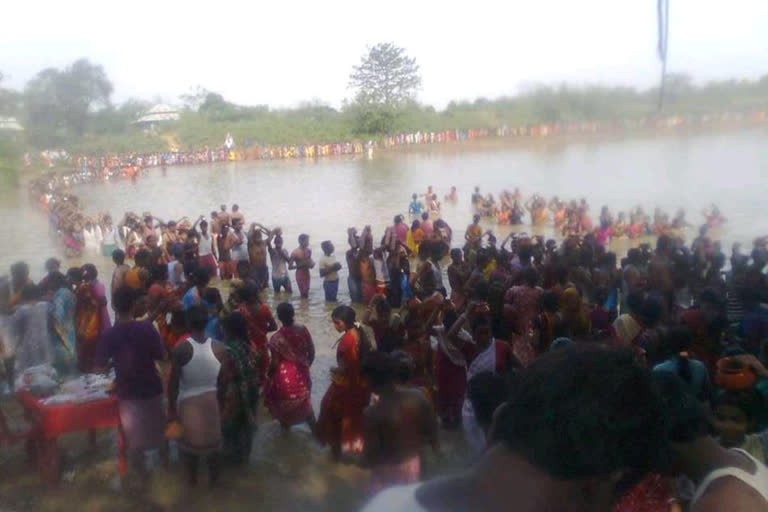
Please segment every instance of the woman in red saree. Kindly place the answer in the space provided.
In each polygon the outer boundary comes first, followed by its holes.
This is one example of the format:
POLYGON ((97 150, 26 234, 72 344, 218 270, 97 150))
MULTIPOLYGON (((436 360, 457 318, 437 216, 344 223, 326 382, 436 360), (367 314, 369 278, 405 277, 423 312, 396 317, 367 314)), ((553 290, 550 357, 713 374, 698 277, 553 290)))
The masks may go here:
POLYGON ((258 288, 254 285, 248 285, 239 290, 242 302, 237 309, 244 317, 246 321, 249 341, 255 350, 259 353, 260 359, 259 363, 260 369, 259 376, 260 385, 264 386, 266 382, 267 371, 270 367, 269 352, 267 345, 267 333, 277 330, 277 325, 271 312, 268 306, 264 304, 260 301, 258 288))
POLYGON ((265 404, 272 415, 286 429, 293 425, 306 422, 313 426, 315 421, 311 403, 311 385, 310 368, 315 356, 315 349, 311 335, 305 326, 294 323, 294 307, 288 303, 280 303, 277 308, 277 315, 283 326, 270 339, 268 345, 272 359, 271 373, 266 389, 265 404))
POLYGON ((524 285, 511 287, 506 293, 504 298, 505 304, 505 314, 514 334, 512 347, 515 355, 525 367, 535 359, 539 336, 534 321, 540 310, 540 300, 543 290, 537 286, 539 278, 538 273, 534 268, 528 267, 523 271, 524 285))
POLYGON ((81 373, 93 373, 95 366, 96 346, 101 335, 111 324, 107 309, 106 288, 97 278, 97 270, 93 264, 85 264, 82 268, 82 276, 83 280, 76 290, 75 326, 76 330, 76 349, 78 360, 78 368, 81 373))
POLYGON ((332 312, 332 320, 337 331, 343 334, 337 343, 337 359, 338 367, 331 369, 331 383, 322 400, 316 435, 321 443, 330 445, 334 458, 339 459, 343 452, 361 454, 363 447, 363 412, 370 400, 370 391, 366 380, 361 374, 362 360, 371 347, 362 331, 355 323, 355 310, 348 306, 339 306, 332 312))

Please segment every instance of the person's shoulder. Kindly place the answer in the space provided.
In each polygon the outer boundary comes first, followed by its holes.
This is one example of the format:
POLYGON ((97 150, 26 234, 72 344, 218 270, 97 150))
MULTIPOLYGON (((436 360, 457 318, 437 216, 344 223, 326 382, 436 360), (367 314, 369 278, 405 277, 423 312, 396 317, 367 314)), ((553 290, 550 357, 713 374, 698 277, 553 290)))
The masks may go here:
POLYGON ((718 512, 724 510, 731 512, 768 512, 768 501, 762 497, 758 490, 737 478, 729 476, 725 476, 716 480, 710 484, 706 491, 690 510, 694 512, 718 512))
POLYGON ((389 512, 393 511, 404 512, 424 512, 427 510, 419 504, 416 499, 416 492, 422 484, 418 483, 409 485, 392 487, 377 494, 362 510, 362 512, 389 512))
POLYGON ((192 348, 191 342, 188 336, 178 342, 173 348, 171 352, 172 358, 176 359, 183 356, 191 354, 192 348))

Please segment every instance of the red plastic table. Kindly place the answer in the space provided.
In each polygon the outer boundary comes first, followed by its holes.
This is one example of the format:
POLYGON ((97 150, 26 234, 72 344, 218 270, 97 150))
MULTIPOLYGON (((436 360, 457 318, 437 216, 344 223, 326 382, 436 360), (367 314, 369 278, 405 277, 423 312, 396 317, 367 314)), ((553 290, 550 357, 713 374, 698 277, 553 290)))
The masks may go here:
POLYGON ((50 485, 56 485, 60 479, 59 454, 57 438, 62 434, 79 431, 90 431, 93 436, 95 429, 118 427, 119 470, 121 475, 126 473, 125 441, 120 422, 117 397, 113 397, 84 403, 67 403, 47 405, 41 403, 39 399, 27 391, 16 392, 16 398, 23 408, 29 421, 34 425, 28 448, 29 454, 34 454, 42 481, 50 485))

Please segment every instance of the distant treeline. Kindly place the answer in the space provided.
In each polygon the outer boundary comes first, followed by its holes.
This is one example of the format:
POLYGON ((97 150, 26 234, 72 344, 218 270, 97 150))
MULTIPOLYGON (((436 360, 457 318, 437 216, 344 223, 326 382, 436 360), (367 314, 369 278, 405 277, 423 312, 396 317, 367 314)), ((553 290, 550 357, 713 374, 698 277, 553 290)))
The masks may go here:
POLYGON ((668 75, 663 112, 657 111, 658 89, 641 90, 625 87, 559 85, 531 87, 515 96, 450 103, 442 111, 410 100, 393 107, 362 110, 358 102, 349 102, 338 110, 318 102, 301 105, 293 109, 271 109, 265 106, 242 106, 226 101, 221 95, 200 89, 196 93, 181 97, 180 119, 146 130, 132 123, 153 104, 145 101, 130 100, 118 105, 111 103, 112 85, 101 66, 82 60, 63 70, 49 69, 41 72, 21 91, 0 88, 0 116, 15 116, 26 130, 15 136, 16 144, 26 149, 64 148, 72 154, 147 153, 167 150, 171 146, 184 150, 221 146, 226 134, 231 133, 238 145, 248 141, 259 145, 294 144, 320 144, 376 138, 389 133, 434 132, 456 129, 495 129, 503 125, 514 126, 543 123, 589 121, 625 121, 675 115, 680 116, 768 110, 768 74, 758 80, 728 80, 696 85, 688 75, 674 74, 668 75))

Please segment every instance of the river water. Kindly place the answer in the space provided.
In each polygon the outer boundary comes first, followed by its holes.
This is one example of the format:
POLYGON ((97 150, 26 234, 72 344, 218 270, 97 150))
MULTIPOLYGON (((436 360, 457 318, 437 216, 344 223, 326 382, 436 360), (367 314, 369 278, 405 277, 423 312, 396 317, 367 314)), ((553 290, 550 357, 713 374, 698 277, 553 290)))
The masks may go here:
MULTIPOLYGON (((753 237, 768 234, 768 130, 762 128, 720 133, 681 134, 643 138, 489 140, 378 153, 371 160, 360 157, 342 157, 308 161, 257 161, 151 170, 138 180, 82 185, 73 188, 89 215, 108 210, 116 220, 126 211, 149 212, 164 220, 207 215, 221 203, 238 203, 248 222, 255 221, 269 227, 282 226, 287 249, 295 248, 297 235, 308 232, 316 258, 320 256, 320 241, 333 240, 339 260, 343 262, 347 227, 371 225, 377 240, 396 213, 406 213, 411 193, 422 193, 431 184, 441 198, 453 184, 461 195, 457 204, 445 204, 441 216, 453 227, 458 241, 471 217, 470 194, 474 185, 497 196, 501 189, 519 187, 524 196, 535 193, 569 199, 586 197, 595 216, 604 203, 614 212, 642 204, 649 213, 657 206, 672 214, 679 207, 685 208, 692 224, 702 223, 701 210, 715 201, 729 221, 715 236, 727 243, 739 241, 749 248, 753 237)), ((267 424, 260 432, 255 455, 269 472, 299 479, 307 504, 325 502, 331 494, 345 504, 360 494, 345 492, 345 484, 357 488, 357 471, 329 466, 304 430, 275 444, 273 438, 282 436, 274 424, 267 424), (306 473, 301 469, 308 460, 323 471, 306 473)), ((46 216, 28 203, 23 189, 8 189, 0 192, 0 242, 0 269, 6 269, 14 260, 27 260, 35 277, 41 277, 44 259, 61 253, 49 237, 46 216)), ((317 409, 328 382, 328 370, 334 363, 334 341, 338 338, 329 321, 331 306, 324 303, 321 281, 315 270, 310 300, 269 293, 265 299, 273 308, 282 300, 291 300, 297 311, 297 321, 308 325, 317 346, 318 358, 313 368, 313 403, 317 409)), ((65 268, 85 260, 95 262, 106 282, 111 274, 111 261, 96 255, 63 264, 65 268)), ((348 301, 345 271, 341 272, 340 301, 348 301)), ((447 458, 460 463, 460 449, 447 458)), ((285 505, 278 492, 270 503, 285 505)), ((527 225, 514 230, 530 230, 527 225)))

